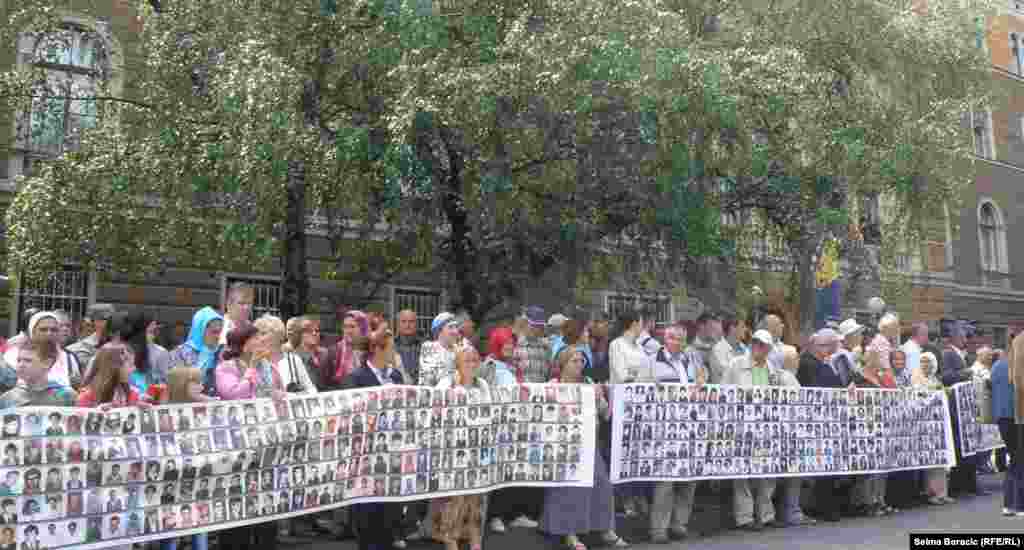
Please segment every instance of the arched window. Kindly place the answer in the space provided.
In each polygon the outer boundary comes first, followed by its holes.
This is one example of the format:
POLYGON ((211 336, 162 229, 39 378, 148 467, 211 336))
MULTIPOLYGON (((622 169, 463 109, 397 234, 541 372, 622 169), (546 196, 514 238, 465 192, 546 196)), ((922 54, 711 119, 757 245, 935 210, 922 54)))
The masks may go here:
POLYGON ((37 72, 38 76, 31 103, 17 119, 17 147, 22 166, 15 166, 14 174, 28 172, 32 159, 50 157, 78 147, 82 130, 94 126, 97 118, 97 95, 115 95, 118 83, 112 78, 120 64, 114 57, 116 49, 110 44, 112 39, 98 24, 94 25, 83 19, 69 19, 57 30, 44 33, 26 32, 21 35, 17 43, 19 65, 37 72))
POLYGON ((980 260, 982 271, 990 272, 1009 273, 1009 268, 1005 229, 1002 214, 997 205, 991 199, 983 199, 979 204, 977 215, 979 240, 980 260))

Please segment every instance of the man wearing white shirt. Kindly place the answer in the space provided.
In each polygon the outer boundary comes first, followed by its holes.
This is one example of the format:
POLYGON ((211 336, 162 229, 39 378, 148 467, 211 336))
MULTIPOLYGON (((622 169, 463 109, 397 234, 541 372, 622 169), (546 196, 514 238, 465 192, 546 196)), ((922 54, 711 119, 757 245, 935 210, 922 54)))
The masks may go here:
POLYGON ((663 347, 661 343, 657 339, 652 336, 651 332, 656 329, 657 324, 652 315, 644 314, 642 321, 643 329, 640 335, 637 339, 637 343, 646 354, 652 358, 656 356, 663 347))
POLYGON ((250 321, 254 300, 254 290, 252 286, 243 282, 235 282, 229 287, 226 298, 226 314, 224 320, 224 325, 220 340, 220 345, 226 345, 227 336, 234 328, 250 321))
POLYGON ((905 369, 909 372, 913 372, 920 364, 921 355, 923 351, 923 347, 928 341, 929 331, 927 323, 920 322, 914 324, 912 328, 911 337, 903 344, 902 349, 906 356, 906 365, 905 369))
MULTIPOLYGON (((657 482, 655 486, 651 505, 650 518, 651 541, 656 544, 666 544, 672 539, 681 539, 687 536, 687 529, 692 509, 694 490, 697 482, 657 482)), ((665 332, 665 346, 656 352, 654 367, 655 376, 658 382, 690 383, 703 384, 707 377, 706 371, 700 359, 699 352, 684 352, 683 347, 686 337, 685 328, 678 326, 669 326, 665 332)))

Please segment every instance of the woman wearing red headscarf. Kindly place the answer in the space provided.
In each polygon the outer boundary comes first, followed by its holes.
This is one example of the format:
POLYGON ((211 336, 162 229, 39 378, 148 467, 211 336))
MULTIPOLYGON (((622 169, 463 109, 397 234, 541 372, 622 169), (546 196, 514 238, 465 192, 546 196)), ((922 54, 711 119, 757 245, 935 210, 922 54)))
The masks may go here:
MULTIPOLYGON (((487 508, 490 519, 489 526, 492 532, 501 533, 506 531, 506 521, 510 527, 536 528, 538 524, 533 518, 539 518, 545 491, 541 488, 525 487, 513 487, 498 490, 490 494, 487 508)), ((522 383, 523 379, 522 369, 516 364, 514 355, 517 339, 511 327, 500 327, 491 330, 487 341, 489 354, 481 369, 481 376, 491 388, 522 383)), ((500 444, 514 443, 516 435, 509 431, 500 431, 497 435, 500 444)))

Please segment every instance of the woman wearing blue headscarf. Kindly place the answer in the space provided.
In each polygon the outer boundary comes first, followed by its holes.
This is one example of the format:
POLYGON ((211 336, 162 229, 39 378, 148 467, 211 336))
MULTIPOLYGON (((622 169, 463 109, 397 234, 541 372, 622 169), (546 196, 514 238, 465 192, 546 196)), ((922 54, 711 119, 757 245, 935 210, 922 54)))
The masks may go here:
POLYGON ((220 349, 219 341, 224 322, 223 318, 217 311, 210 307, 204 307, 195 313, 187 340, 172 352, 171 364, 175 367, 182 365, 201 369, 204 386, 204 393, 212 392, 213 371, 215 367, 220 349), (207 380, 212 381, 208 385, 207 380))

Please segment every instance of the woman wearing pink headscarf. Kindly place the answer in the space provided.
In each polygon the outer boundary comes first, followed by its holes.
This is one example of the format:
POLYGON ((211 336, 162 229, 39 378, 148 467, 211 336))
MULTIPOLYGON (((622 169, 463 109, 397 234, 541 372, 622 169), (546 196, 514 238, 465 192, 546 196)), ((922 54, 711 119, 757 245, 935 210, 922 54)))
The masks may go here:
POLYGON ((322 365, 321 382, 324 390, 330 390, 339 389, 344 385, 348 375, 360 365, 360 352, 355 349, 354 343, 355 339, 368 336, 369 330, 369 322, 367 317, 363 312, 356 310, 349 310, 343 317, 342 321, 343 329, 342 336, 339 340, 330 350, 327 361, 322 365))

